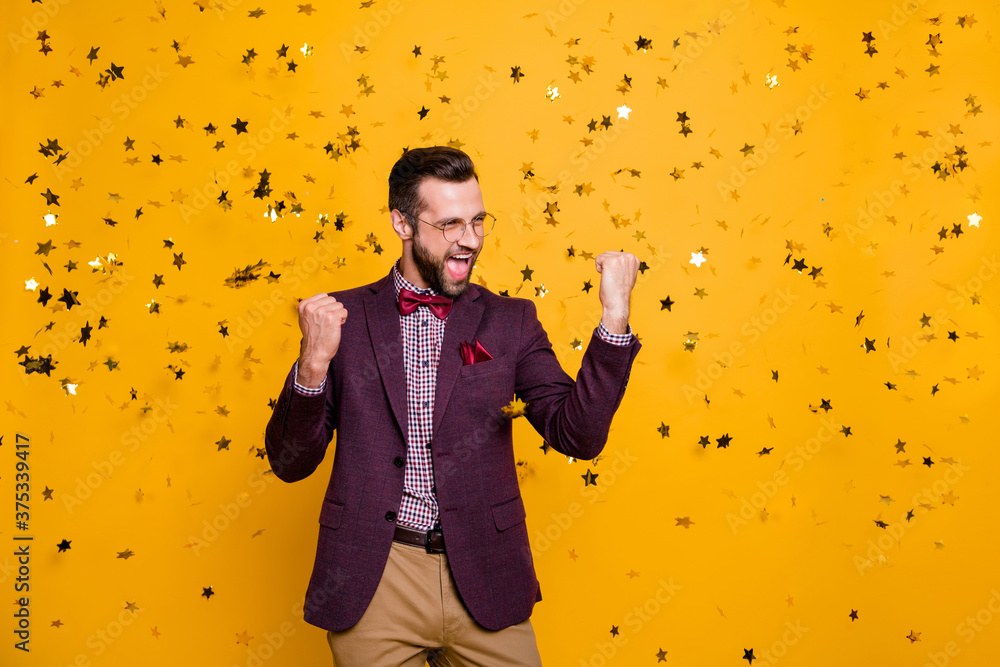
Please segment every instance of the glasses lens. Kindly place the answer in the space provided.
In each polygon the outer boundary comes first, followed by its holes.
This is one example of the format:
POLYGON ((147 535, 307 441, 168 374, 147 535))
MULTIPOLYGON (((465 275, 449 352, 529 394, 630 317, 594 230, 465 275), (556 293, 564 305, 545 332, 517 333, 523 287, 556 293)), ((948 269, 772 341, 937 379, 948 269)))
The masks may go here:
POLYGON ((465 230, 465 224, 463 220, 456 219, 446 223, 442 228, 446 240, 453 243, 459 240, 464 236, 465 230))
MULTIPOLYGON (((464 236, 466 229, 466 224, 463 220, 455 219, 445 224, 442 228, 446 241, 454 243, 458 241, 464 236)), ((475 234, 481 238, 487 235, 493 230, 495 223, 495 217, 488 213, 474 219, 471 223, 475 234)))
POLYGON ((491 214, 488 213, 483 216, 479 217, 474 220, 474 229, 476 234, 481 237, 488 235, 493 230, 495 223, 495 217, 491 214))

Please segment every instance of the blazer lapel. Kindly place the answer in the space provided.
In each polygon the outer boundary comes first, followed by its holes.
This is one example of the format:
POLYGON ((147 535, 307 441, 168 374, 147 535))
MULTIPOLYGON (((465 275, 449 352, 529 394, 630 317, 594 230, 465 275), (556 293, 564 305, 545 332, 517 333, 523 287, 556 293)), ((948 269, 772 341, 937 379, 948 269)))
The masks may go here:
POLYGON ((392 279, 392 268, 383 280, 372 287, 374 293, 368 295, 364 302, 366 319, 382 381, 394 415, 403 435, 404 443, 408 443, 408 412, 406 392, 406 382, 401 331, 398 304, 392 279))
POLYGON ((460 349, 462 341, 472 341, 484 313, 484 303, 480 298, 479 286, 470 284, 464 293, 454 300, 448 316, 442 343, 438 367, 434 403, 434 409, 432 425, 432 438, 436 437, 439 426, 462 364, 460 349))

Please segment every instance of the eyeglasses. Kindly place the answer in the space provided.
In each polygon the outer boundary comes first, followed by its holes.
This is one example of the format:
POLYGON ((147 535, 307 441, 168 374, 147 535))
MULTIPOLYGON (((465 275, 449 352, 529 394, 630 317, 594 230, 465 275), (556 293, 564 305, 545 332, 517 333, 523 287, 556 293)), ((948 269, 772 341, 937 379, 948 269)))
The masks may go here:
MULTIPOLYGON (((460 218, 455 218, 447 221, 441 226, 436 225, 423 220, 413 215, 400 211, 406 217, 415 219, 419 221, 441 230, 446 240, 451 243, 457 242, 464 237, 466 230, 467 222, 460 218)), ((481 238, 489 234, 495 226, 496 219, 491 213, 483 213, 473 218, 471 222, 474 233, 481 238)))

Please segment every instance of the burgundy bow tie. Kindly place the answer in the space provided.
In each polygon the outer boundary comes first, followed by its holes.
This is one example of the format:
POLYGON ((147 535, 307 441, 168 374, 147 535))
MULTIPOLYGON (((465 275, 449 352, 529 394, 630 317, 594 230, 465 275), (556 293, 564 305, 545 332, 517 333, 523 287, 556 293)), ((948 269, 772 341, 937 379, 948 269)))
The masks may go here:
POLYGON ((402 315, 407 315, 411 313, 421 304, 427 305, 431 309, 432 313, 440 319, 446 319, 452 305, 453 299, 442 295, 419 294, 401 287, 399 295, 399 310, 402 315))

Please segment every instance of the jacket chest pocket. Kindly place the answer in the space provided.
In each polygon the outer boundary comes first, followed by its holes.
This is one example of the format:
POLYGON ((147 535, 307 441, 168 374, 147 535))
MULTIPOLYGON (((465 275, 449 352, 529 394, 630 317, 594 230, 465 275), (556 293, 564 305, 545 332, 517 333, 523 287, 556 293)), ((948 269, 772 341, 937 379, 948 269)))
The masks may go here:
POLYGON ((508 362, 506 355, 491 360, 468 365, 461 367, 449 403, 457 403, 459 413, 476 424, 491 415, 500 418, 501 408, 514 398, 514 369, 508 362))
POLYGON ((504 354, 485 361, 481 361, 477 363, 464 365, 460 367, 458 375, 459 379, 467 377, 484 375, 497 373, 508 367, 505 353, 504 354))

